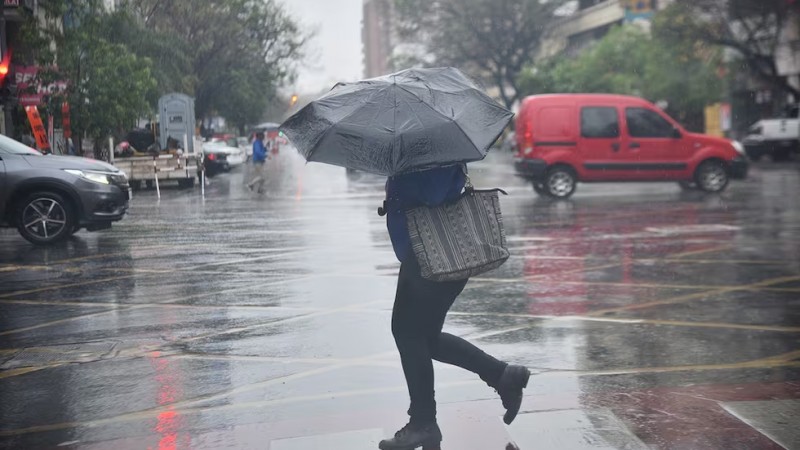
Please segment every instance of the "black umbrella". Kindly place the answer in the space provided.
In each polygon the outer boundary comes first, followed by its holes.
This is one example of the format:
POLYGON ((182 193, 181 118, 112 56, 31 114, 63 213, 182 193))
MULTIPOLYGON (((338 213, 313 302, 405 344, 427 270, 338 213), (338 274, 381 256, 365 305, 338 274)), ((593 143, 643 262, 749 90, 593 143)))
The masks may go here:
POLYGON ((391 175, 434 167, 481 160, 514 115, 486 95, 467 77, 456 68, 438 68, 434 69, 411 69, 385 76, 352 83, 338 83, 331 91, 306 106, 282 124, 280 128, 308 161, 322 162, 383 175, 391 175))

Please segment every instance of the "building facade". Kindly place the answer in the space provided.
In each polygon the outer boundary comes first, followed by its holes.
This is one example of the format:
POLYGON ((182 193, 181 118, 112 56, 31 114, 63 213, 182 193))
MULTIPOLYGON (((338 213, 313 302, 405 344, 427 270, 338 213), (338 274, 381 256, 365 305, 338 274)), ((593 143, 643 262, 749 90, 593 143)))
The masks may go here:
POLYGON ((18 110, 15 90, 16 86, 14 69, 14 65, 20 62, 14 58, 13 50, 23 44, 20 40, 20 27, 27 14, 35 11, 36 4, 35 0, 3 0, 2 9, 0 13, 0 61, 0 134, 15 135, 14 123, 20 122, 13 117, 18 110))
POLYGON ((576 6, 564 17, 558 18, 552 27, 547 40, 543 43, 541 57, 551 57, 558 54, 575 55, 602 38, 610 31, 612 27, 626 23, 637 23, 647 28, 652 17, 657 11, 664 8, 670 4, 672 0, 579 0, 576 6))

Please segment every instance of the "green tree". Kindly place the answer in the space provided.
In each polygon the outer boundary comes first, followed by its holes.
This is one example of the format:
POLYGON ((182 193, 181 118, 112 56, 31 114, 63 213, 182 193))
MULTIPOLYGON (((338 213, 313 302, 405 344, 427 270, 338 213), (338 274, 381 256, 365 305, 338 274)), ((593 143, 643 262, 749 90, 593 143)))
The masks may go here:
POLYGON ((800 101, 800 89, 792 85, 786 77, 779 74, 775 58, 776 51, 784 34, 795 20, 795 27, 800 17, 800 8, 796 0, 676 0, 675 4, 660 14, 664 16, 663 25, 665 30, 683 38, 701 42, 734 51, 742 60, 747 70, 758 78, 784 93, 792 95, 796 101, 800 101))
POLYGON ((665 101, 668 105, 667 111, 687 127, 698 130, 703 128, 705 106, 720 100, 724 82, 717 74, 717 69, 722 65, 720 52, 709 46, 686 39, 677 39, 663 32, 663 24, 660 17, 654 24, 652 33, 648 33, 635 26, 617 27, 594 46, 573 59, 557 58, 526 68, 519 78, 520 89, 526 94, 553 93, 613 93, 640 96, 653 101, 665 101))
POLYGON ((79 2, 52 0, 41 0, 39 6, 45 14, 43 24, 31 18, 27 28, 30 36, 38 36, 31 41, 33 48, 30 56, 43 68, 40 72, 41 81, 64 80, 67 84, 66 92, 53 93, 48 103, 49 114, 53 119, 59 115, 61 101, 67 101, 71 107, 71 123, 77 147, 81 149, 81 138, 85 135, 93 139, 97 157, 109 136, 122 134, 137 119, 151 110, 148 99, 152 99, 157 80, 152 77, 150 60, 138 56, 126 46, 111 42, 108 36, 114 30, 106 24, 110 17, 98 0, 87 0, 79 2))
POLYGON ((245 125, 259 121, 278 86, 293 79, 297 63, 303 56, 302 50, 310 36, 301 30, 299 25, 276 0, 186 0, 179 2, 156 0, 130 0, 126 8, 138 17, 147 29, 160 34, 168 33, 178 40, 188 63, 183 79, 187 94, 194 96, 197 116, 202 119, 218 113, 243 131, 245 125))
MULTIPOLYGON (((421 65, 443 65, 460 67, 476 77, 484 80, 498 89, 500 96, 507 107, 511 107, 522 95, 516 83, 523 69, 537 53, 544 38, 546 26, 554 20, 554 13, 564 2, 560 0, 394 0, 399 20, 399 33, 403 40, 422 47, 425 58, 416 62, 421 65)), ((404 55, 398 55, 398 60, 409 61, 404 55)))

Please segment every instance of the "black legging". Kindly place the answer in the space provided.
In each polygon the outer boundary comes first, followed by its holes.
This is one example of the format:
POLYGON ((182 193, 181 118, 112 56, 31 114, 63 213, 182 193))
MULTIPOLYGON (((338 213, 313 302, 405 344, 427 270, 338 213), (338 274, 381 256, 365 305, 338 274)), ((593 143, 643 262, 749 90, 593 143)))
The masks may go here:
POLYGON ((401 266, 392 318, 392 330, 399 353, 410 396, 411 404, 408 412, 413 423, 424 424, 436 420, 436 404, 434 398, 434 379, 432 359, 463 368, 477 374, 490 386, 495 386, 507 365, 487 354, 466 340, 450 334, 441 332, 447 312, 468 281, 435 282, 424 279, 421 275, 418 263, 412 253, 401 266))

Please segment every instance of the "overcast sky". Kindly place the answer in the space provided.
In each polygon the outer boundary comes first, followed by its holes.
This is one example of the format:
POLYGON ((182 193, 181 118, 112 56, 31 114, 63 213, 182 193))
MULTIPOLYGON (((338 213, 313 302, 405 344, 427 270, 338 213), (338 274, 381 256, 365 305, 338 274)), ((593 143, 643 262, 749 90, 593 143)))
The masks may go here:
POLYGON ((328 88, 339 81, 350 81, 362 78, 362 55, 361 34, 362 0, 282 0, 297 19, 301 21, 305 28, 318 30, 309 47, 309 58, 305 65, 300 68, 298 81, 295 88, 298 93, 315 93, 328 88))

